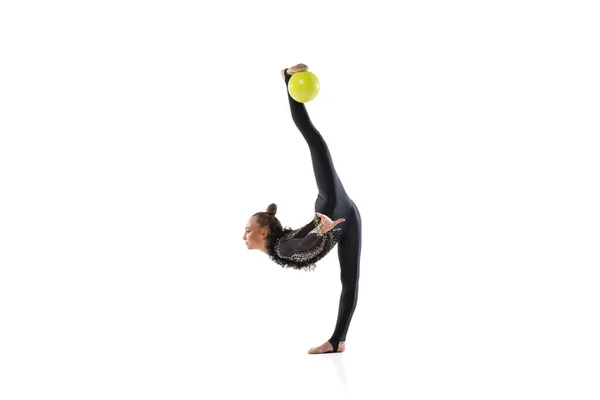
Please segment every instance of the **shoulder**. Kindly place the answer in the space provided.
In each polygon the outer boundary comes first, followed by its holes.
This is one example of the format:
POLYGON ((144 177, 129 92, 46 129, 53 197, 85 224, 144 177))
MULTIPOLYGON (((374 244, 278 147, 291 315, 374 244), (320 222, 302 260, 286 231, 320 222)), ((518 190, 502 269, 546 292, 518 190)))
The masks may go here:
POLYGON ((270 235, 267 240, 266 247, 268 251, 269 254, 273 254, 281 241, 281 240, 290 235, 289 234, 294 231, 293 230, 289 228, 285 228, 280 232, 278 232, 270 235))

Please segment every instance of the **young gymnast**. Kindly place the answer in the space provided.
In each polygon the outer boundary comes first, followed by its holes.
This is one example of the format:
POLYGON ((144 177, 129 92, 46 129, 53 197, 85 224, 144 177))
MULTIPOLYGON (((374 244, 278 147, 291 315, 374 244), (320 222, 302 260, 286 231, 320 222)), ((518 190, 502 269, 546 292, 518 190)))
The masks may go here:
MULTIPOLYGON (((293 121, 307 142, 311 156, 314 174, 318 189, 318 194, 315 204, 315 216, 311 222, 299 229, 283 228, 276 216, 277 206, 272 204, 263 212, 257 212, 248 220, 243 238, 248 248, 263 251, 276 263, 287 268, 313 270, 316 262, 322 259, 337 243, 342 287, 337 322, 334 330, 329 340, 317 347, 309 349, 308 354, 319 354, 341 352, 345 351, 346 334, 357 303, 361 245, 361 217, 356 205, 347 194, 336 172, 327 144, 310 120, 305 105, 294 100, 287 92, 293 121)), ((287 84, 294 73, 307 71, 308 67, 303 64, 298 64, 281 72, 287 88, 287 84)))

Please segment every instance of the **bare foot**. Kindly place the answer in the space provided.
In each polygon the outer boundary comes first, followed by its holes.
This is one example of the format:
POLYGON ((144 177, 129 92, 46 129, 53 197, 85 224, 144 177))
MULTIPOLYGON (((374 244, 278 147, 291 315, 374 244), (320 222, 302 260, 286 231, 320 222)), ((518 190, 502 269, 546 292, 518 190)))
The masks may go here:
MULTIPOLYGON (((332 352, 333 348, 332 344, 328 341, 318 347, 312 348, 308 350, 308 354, 323 354, 328 352, 332 352)), ((337 352, 340 353, 345 351, 345 341, 344 341, 339 342, 339 343, 337 352)))
POLYGON ((281 71, 282 78, 285 80, 285 74, 286 70, 289 75, 292 75, 297 72, 303 72, 308 70, 308 66, 304 64, 300 63, 288 68, 281 71))

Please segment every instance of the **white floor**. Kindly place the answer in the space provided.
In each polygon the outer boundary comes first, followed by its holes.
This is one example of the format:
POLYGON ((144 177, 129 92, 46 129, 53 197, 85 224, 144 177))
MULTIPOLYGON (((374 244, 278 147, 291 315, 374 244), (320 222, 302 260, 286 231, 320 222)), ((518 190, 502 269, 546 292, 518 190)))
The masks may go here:
POLYGON ((543 278, 513 274, 491 278, 489 272, 465 279, 463 268, 448 264, 440 268, 437 279, 405 263, 394 266, 366 259, 364 265, 360 298, 348 336, 346 353, 331 355, 307 355, 306 350, 329 337, 336 317, 338 288, 333 256, 312 273, 278 270, 259 255, 248 253, 249 261, 235 264, 169 264, 136 263, 94 267, 83 263, 77 268, 24 268, 3 275, 14 285, 3 289, 2 393, 4 399, 70 398, 102 399, 225 398, 250 395, 265 398, 469 398, 591 398, 599 392, 595 383, 598 370, 598 324, 594 316, 595 283, 549 278, 551 271, 543 278), (385 270, 400 268, 394 275, 385 270))

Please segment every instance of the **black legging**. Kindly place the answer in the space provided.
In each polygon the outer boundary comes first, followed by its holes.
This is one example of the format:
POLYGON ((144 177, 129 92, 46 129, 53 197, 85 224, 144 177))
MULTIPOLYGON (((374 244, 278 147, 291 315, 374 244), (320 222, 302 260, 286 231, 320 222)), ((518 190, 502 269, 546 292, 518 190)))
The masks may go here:
MULTIPOLYGON (((341 271, 341 277, 342 289, 337 321, 334 332, 329 340, 333 347, 333 352, 338 350, 339 342, 345 341, 350 322, 357 303, 361 245, 361 217, 357 207, 347 194, 337 174, 327 145, 323 138, 313 125, 306 110, 305 105, 294 100, 288 92, 288 96, 292 117, 297 127, 304 137, 310 149, 314 173, 318 189, 318 196, 315 203, 315 211, 326 215, 334 221, 340 218, 345 218, 344 222, 338 226, 344 230, 338 245, 338 255, 341 271)), ((285 75, 286 88, 291 77, 286 70, 285 75)))

